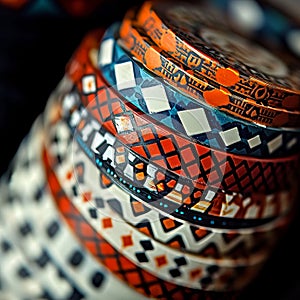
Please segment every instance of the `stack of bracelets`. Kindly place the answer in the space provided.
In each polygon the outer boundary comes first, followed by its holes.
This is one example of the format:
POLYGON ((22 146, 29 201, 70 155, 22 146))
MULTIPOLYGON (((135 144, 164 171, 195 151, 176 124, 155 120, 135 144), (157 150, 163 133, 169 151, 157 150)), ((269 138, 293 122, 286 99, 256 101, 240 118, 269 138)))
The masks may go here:
POLYGON ((46 299, 138 299, 236 299, 260 272, 274 249, 288 229, 297 209, 298 181, 300 162, 300 95, 298 71, 257 43, 233 32, 224 18, 220 18, 217 9, 205 3, 187 4, 145 1, 141 6, 130 9, 121 21, 89 32, 67 63, 65 74, 50 96, 44 112, 36 120, 1 180, 0 239, 0 299, 46 299))

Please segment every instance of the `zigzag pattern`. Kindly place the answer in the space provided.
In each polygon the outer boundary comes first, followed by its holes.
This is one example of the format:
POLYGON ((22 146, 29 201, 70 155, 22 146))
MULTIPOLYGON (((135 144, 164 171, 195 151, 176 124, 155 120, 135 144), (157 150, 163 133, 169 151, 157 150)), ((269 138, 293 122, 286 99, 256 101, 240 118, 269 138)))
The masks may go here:
MULTIPOLYGON (((44 151, 43 156, 49 185, 59 209, 67 222, 78 238, 88 250, 119 278, 125 281, 131 286, 145 295, 156 298, 187 299, 214 299, 214 297, 219 297, 219 295, 213 292, 209 294, 202 290, 186 288, 166 282, 141 269, 130 261, 117 251, 108 243, 90 226, 68 198, 60 186, 55 174, 50 167, 46 152, 44 151)), ((230 293, 225 293, 224 297, 227 298, 232 299, 233 295, 230 293)))
POLYGON ((264 249, 268 249, 274 244, 278 237, 280 232, 280 227, 258 232, 249 232, 237 231, 236 233, 216 232, 210 230, 206 228, 198 228, 186 223, 179 222, 161 214, 157 211, 147 207, 142 202, 126 193, 100 173, 99 185, 94 183, 99 174, 92 162, 87 159, 84 153, 80 150, 75 150, 73 163, 77 181, 73 188, 78 194, 82 194, 83 190, 90 189, 93 195, 89 201, 93 204, 94 208, 89 208, 89 212, 98 224, 100 224, 98 217, 97 210, 102 211, 105 202, 126 221, 145 234, 153 238, 174 248, 179 248, 185 251, 196 253, 204 257, 210 256, 218 258, 227 256, 236 258, 239 257, 247 257, 264 249), (104 193, 108 197, 103 197, 104 193))
MULTIPOLYGON (((107 205, 102 206, 98 213, 94 210, 91 214, 91 205, 86 201, 90 199, 91 192, 87 189, 82 190, 82 195, 76 191, 76 181, 69 175, 72 170, 72 165, 71 161, 64 161, 54 169, 59 179, 64 181, 64 189, 74 204, 80 212, 86 219, 86 226, 91 226, 117 249, 128 257, 138 265, 156 274, 159 268, 158 276, 181 285, 194 286, 205 290, 220 289, 224 286, 225 290, 239 288, 234 285, 230 287, 227 282, 222 281, 223 276, 240 276, 241 268, 247 279, 247 274, 252 274, 257 267, 257 263, 248 259, 245 260, 246 266, 243 267, 243 260, 220 260, 216 261, 208 259, 203 259, 199 256, 192 256, 172 250, 162 250, 165 246, 143 236, 120 220, 116 220, 116 217, 107 205), (212 275, 209 285, 205 284, 212 275), (213 271, 211 267, 216 266, 213 271), (96 212, 98 217, 94 216, 96 212), (68 178, 67 182, 64 178, 68 178), (89 198, 85 199, 86 195, 89 198), (254 263, 255 267, 251 264, 254 263)), ((100 202, 99 197, 105 197, 104 189, 99 196, 95 196, 100 202)), ((76 149, 74 155, 78 155, 76 149)))

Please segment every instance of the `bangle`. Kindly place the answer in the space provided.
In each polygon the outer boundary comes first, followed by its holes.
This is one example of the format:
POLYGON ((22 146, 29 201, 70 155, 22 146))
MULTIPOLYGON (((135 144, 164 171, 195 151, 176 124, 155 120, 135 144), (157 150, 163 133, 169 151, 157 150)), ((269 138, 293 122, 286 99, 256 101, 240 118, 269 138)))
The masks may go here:
MULTIPOLYGON (((89 210, 91 215, 95 218, 94 222, 100 223, 98 219, 96 209, 102 211, 103 201, 122 218, 143 233, 173 248, 179 248, 185 252, 196 253, 201 256, 205 257, 210 256, 215 258, 226 257, 247 257, 260 252, 264 249, 270 249, 275 243, 285 227, 283 223, 279 225, 272 223, 276 227, 260 228, 259 233, 256 228, 251 231, 236 230, 236 232, 227 232, 223 229, 218 231, 213 228, 198 227, 176 220, 169 215, 161 214, 161 212, 148 207, 138 198, 132 196, 124 191, 97 170, 94 165, 86 156, 76 143, 72 149, 73 154, 72 169, 76 182, 72 188, 76 193, 78 198, 80 194, 84 198, 84 190, 90 190, 91 199, 89 200, 92 204, 89 210), (95 184, 95 178, 99 178, 98 184, 95 184)), ((54 149, 66 149, 66 146, 60 146, 61 142, 55 142, 54 149)), ((56 150, 55 156, 62 157, 61 152, 56 150)), ((272 206, 267 206, 265 210, 272 210, 272 206)), ((68 169, 63 174, 68 173, 68 169)), ((67 126, 62 123, 61 126, 67 126)), ((65 178, 69 178, 67 174, 65 178)), ((251 211, 251 204, 249 208, 251 211)))
MULTIPOLYGON (((10 220, 6 224, 11 224, 11 217, 15 216, 13 224, 9 229, 13 227, 19 232, 12 232, 11 236, 20 236, 19 231, 24 232, 18 242, 24 246, 22 252, 28 255, 43 254, 32 261, 42 270, 32 278, 38 282, 44 278, 44 285, 53 299, 70 299, 72 294, 82 298, 92 299, 102 296, 109 299, 116 296, 116 293, 122 293, 126 299, 141 299, 141 295, 118 280, 92 257, 78 242, 68 228, 62 221, 59 213, 49 193, 41 159, 41 152, 44 139, 52 135, 54 130, 61 139, 66 138, 66 131, 53 124, 46 133, 43 129, 43 121, 38 117, 28 136, 19 149, 11 173, 14 179, 3 184, 7 186, 9 198, 16 200, 5 203, 6 207, 2 206, 3 212, 10 220), (51 272, 50 263, 52 259, 59 268, 56 272, 51 272), (65 274, 65 278, 58 275, 61 270, 65 274), (77 288, 69 290, 72 286, 77 288), (57 291, 57 286, 61 287, 57 291), (66 279, 70 281, 65 283, 66 279), (7 207, 7 215, 5 208, 7 207)), ((48 110, 53 103, 48 103, 48 110)), ((66 153, 60 158, 65 159, 66 153)), ((5 186, 1 186, 2 191, 5 186)), ((58 149, 62 152, 62 148, 58 149)), ((36 299, 36 297, 29 298, 36 299)))
POLYGON ((296 110, 300 107, 298 76, 286 63, 266 49, 261 47, 253 41, 248 41, 234 32, 224 17, 224 13, 211 6, 198 4, 168 6, 162 3, 146 1, 136 13, 136 21, 155 42, 160 48, 193 70, 197 70, 199 75, 205 76, 215 82, 227 87, 231 91, 237 92, 245 98, 251 98, 262 105, 296 110))
MULTIPOLYGON (((144 295, 156 298, 163 298, 175 296, 178 299, 185 299, 191 297, 198 299, 205 298, 208 292, 180 286, 160 279, 135 264, 114 248, 89 224, 70 200, 67 196, 62 188, 50 163, 46 149, 43 149, 43 157, 45 172, 48 179, 49 187, 53 197, 62 216, 84 246, 103 264, 114 274, 123 281, 144 295)), ((214 291, 209 296, 213 299, 214 291)), ((126 243, 126 238, 124 242, 126 243)), ((224 296, 226 297, 226 292, 224 296)))
MULTIPOLYGON (((172 174, 163 168, 153 165, 152 162, 141 157, 137 154, 131 151, 96 122, 85 109, 80 113, 76 110, 75 99, 68 94, 64 99, 68 105, 62 103, 63 108, 70 107, 63 113, 69 126, 74 134, 74 138, 79 144, 84 152, 100 170, 129 193, 141 199, 154 207, 174 216, 192 223, 210 227, 231 228, 243 228, 257 226, 264 224, 275 218, 273 217, 267 217, 263 219, 238 219, 213 216, 223 214, 214 210, 210 216, 209 211, 215 207, 214 204, 227 195, 207 187, 195 187, 192 182, 176 175, 172 174)), ((292 198, 282 196, 284 200, 293 202, 292 198)), ((249 201, 249 197, 245 196, 245 203, 249 201)), ((262 198, 266 196, 260 195, 262 198)))
POLYGON ((125 18, 122 23, 119 31, 120 37, 119 43, 146 67, 155 74, 163 78, 170 84, 180 91, 187 94, 195 99, 195 101, 204 101, 208 105, 218 108, 219 110, 244 120, 252 122, 256 124, 267 126, 277 127, 298 128, 300 124, 300 111, 277 108, 262 105, 248 98, 237 97, 236 95, 232 95, 229 90, 222 86, 214 86, 208 81, 196 76, 186 67, 170 57, 161 50, 154 46, 152 41, 146 36, 141 29, 138 29, 132 25, 132 20, 125 18))
MULTIPOLYGON (((149 73, 134 59, 122 49, 115 39, 115 34, 119 26, 117 22, 108 28, 102 37, 99 49, 98 64, 103 76, 110 86, 114 87, 118 93, 138 109, 168 127, 194 139, 205 146, 231 153, 259 157, 277 157, 298 151, 300 142, 299 131, 295 131, 281 130, 277 128, 257 126, 252 123, 239 120, 212 107, 205 105, 200 101, 195 101, 183 93, 178 92, 163 81, 149 73), (155 94, 159 101, 159 105, 155 105, 152 98, 148 95, 150 91, 155 94), (122 77, 123 84, 118 83, 122 77), (198 122, 191 122, 194 118, 198 122)), ((85 57, 89 59, 84 53, 90 48, 82 45, 82 48, 78 50, 81 54, 81 60, 85 57)))
MULTIPOLYGON (((210 286, 204 289, 220 291, 229 288, 223 286, 219 281, 219 275, 226 273, 230 270, 234 273, 235 268, 259 265, 267 256, 267 252, 265 248, 263 252, 247 258, 219 258, 216 260, 211 258, 207 258, 173 249, 146 236, 121 218, 112 210, 106 201, 101 201, 101 199, 106 198, 107 194, 102 189, 100 194, 94 194, 85 184, 86 179, 84 170, 81 179, 83 179, 79 189, 76 178, 73 173, 74 167, 71 159, 62 163, 55 170, 59 181, 64 180, 67 176, 69 180, 65 181, 64 190, 81 214, 92 227, 108 242, 125 256, 135 263, 151 273, 157 274, 157 265, 159 264, 159 274, 156 275, 164 280, 173 282, 180 285, 195 288, 203 288, 202 284, 203 276, 206 277, 205 272, 199 276, 189 280, 189 274, 196 269, 206 270, 209 265, 218 265, 218 272, 214 273, 214 278, 216 279, 217 287, 212 281, 210 286), (97 217, 91 215, 90 211, 99 200, 101 203, 101 208, 93 211, 97 217), (124 242, 125 238, 130 240, 125 247, 124 242), (106 222, 110 222, 110 226, 105 226, 106 222), (181 260, 180 267, 177 263, 181 260), (158 263, 158 259, 164 263, 158 263)), ((77 150, 81 151, 78 145, 74 150, 74 155, 77 155, 77 150)), ((94 186, 94 178, 92 182, 94 186)))
POLYGON ((228 191, 246 194, 254 191, 258 192, 271 193, 277 190, 286 189, 292 181, 297 177, 292 175, 298 171, 299 155, 270 159, 259 159, 252 157, 244 157, 222 152, 203 146, 175 133, 165 126, 157 124, 151 120, 149 116, 137 112, 114 92, 113 88, 109 88, 99 72, 86 62, 82 65, 76 59, 71 68, 76 76, 69 75, 74 82, 77 78, 76 84, 80 94, 80 98, 83 103, 92 113, 98 122, 132 150, 147 159, 151 159, 156 164, 168 169, 174 173, 180 174, 200 185, 210 186, 228 191))

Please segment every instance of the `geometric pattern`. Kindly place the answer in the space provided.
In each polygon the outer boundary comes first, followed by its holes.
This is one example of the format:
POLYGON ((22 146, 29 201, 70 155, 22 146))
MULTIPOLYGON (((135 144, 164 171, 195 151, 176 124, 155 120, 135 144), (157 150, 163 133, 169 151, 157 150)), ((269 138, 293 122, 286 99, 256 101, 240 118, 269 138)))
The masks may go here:
MULTIPOLYGON (((180 222, 165 216, 154 210, 147 207, 136 198, 130 196, 113 183, 106 180, 106 184, 94 185, 94 178, 98 177, 99 173, 91 162, 88 160, 83 152, 75 146, 74 154, 75 177, 78 178, 76 166, 84 165, 84 174, 80 175, 82 181, 74 183, 81 192, 89 188, 93 196, 90 201, 93 207, 93 217, 98 224, 101 224, 97 210, 103 212, 103 208, 107 205, 123 219, 145 234, 173 248, 182 249, 186 252, 193 253, 197 253, 202 256, 219 257, 229 257, 233 254, 234 258, 243 257, 247 257, 270 247, 277 238, 277 233, 280 232, 279 226, 265 231, 260 230, 260 233, 252 232, 244 233, 238 230, 236 234, 216 231, 205 228, 197 228, 185 222, 180 222), (99 201, 100 195, 102 200, 100 205, 98 205, 99 201), (261 241, 264 236, 263 243, 261 241), (257 243, 258 239, 261 242, 257 243)), ((67 166, 65 172, 69 172, 67 166)))
MULTIPOLYGON (((249 197, 229 195, 219 192, 212 193, 211 189, 201 189, 195 188, 186 181, 180 179, 169 175, 167 171, 147 164, 131 151, 131 153, 113 137, 108 134, 103 128, 99 131, 97 128, 89 131, 89 136, 82 136, 82 132, 87 128, 92 127, 93 121, 88 121, 91 119, 87 111, 84 117, 80 120, 80 125, 75 133, 75 138, 81 145, 97 167, 104 171, 105 175, 109 169, 108 177, 113 176, 113 182, 118 177, 118 185, 122 185, 122 189, 126 189, 130 194, 135 195, 139 198, 162 211, 193 223, 208 226, 227 228, 236 228, 254 226, 264 223, 277 216, 284 213, 289 207, 288 202, 294 199, 293 194, 290 195, 283 191, 272 195, 253 195, 249 197), (264 218, 244 219, 243 222, 235 218, 231 218, 235 212, 226 209, 222 210, 219 204, 225 201, 227 208, 235 206, 235 201, 240 202, 243 198, 247 204, 248 208, 243 208, 239 214, 240 218, 247 218, 246 212, 249 207, 249 218, 257 215, 256 203, 270 203, 265 207, 267 215, 261 211, 259 215, 264 218), (95 135, 100 140, 96 153, 91 149, 95 135), (268 211, 267 207, 273 203, 277 209, 268 211), (222 216, 223 218, 214 218, 214 216, 222 216), (252 203, 254 210, 250 210, 252 203), (203 206, 204 202, 208 205, 203 206), (202 213, 206 211, 207 209, 208 213, 202 213), (208 200, 204 199, 208 196, 208 200), (85 139, 87 143, 82 140, 85 139)), ((238 205, 235 208, 236 214, 238 205)), ((73 112, 77 112, 74 107, 73 112)))
POLYGON ((126 62, 133 72, 135 85, 129 89, 118 89, 119 94, 141 111, 150 115, 154 119, 177 131, 196 139, 200 144, 227 152, 246 155, 262 157, 277 156, 288 153, 292 153, 299 147, 300 139, 299 135, 295 132, 286 130, 282 132, 282 142, 278 148, 270 152, 267 143, 280 135, 281 131, 270 127, 266 128, 242 121, 202 104, 201 102, 194 101, 183 93, 178 93, 170 86, 166 84, 162 84, 160 80, 142 67, 124 51, 114 38, 114 30, 117 30, 113 25, 105 31, 99 50, 98 63, 104 77, 110 85, 116 88, 117 65, 126 62), (234 143, 226 144, 220 136, 220 132, 235 129, 240 136, 234 140, 234 143), (156 101, 148 101, 143 92, 148 89, 157 90, 156 101), (248 140, 255 137, 259 138, 255 144, 249 145, 248 140), (155 109, 149 109, 149 102, 156 104, 155 109), (289 147, 288 143, 295 138, 295 142, 289 147), (108 42, 110 45, 109 49, 103 48, 108 42), (109 56, 110 60, 104 59, 109 56))
MULTIPOLYGON (((222 272, 216 267, 212 273, 212 265, 208 266, 206 270, 195 269, 190 271, 190 276, 196 276, 189 279, 196 280, 204 271, 207 275, 198 282, 198 286, 201 290, 197 290, 185 287, 161 280, 150 274, 146 275, 145 271, 124 257, 122 258, 122 254, 103 239, 99 232, 96 232, 75 207, 62 189, 56 176, 49 164, 46 150, 44 150, 43 157, 47 176, 50 188, 57 203, 59 209, 71 228, 75 231, 77 236, 92 253, 101 260, 101 262, 109 268, 113 272, 120 277, 119 269, 136 270, 136 274, 128 284, 133 285, 139 284, 138 290, 145 293, 145 286, 151 282, 158 287, 150 290, 150 296, 158 298, 157 293, 163 293, 162 285, 168 286, 169 296, 177 285, 180 298, 183 296, 182 293, 192 295, 198 291, 199 294, 203 290, 210 290, 216 284, 215 288, 222 287, 222 278, 230 276, 231 277, 240 276, 244 274, 245 278, 254 272, 257 267, 252 268, 252 266, 235 269, 228 272, 222 272), (114 257, 115 262, 108 258, 108 255, 114 257), (216 271, 218 273, 217 279, 215 276, 216 271), (98 245, 96 248, 93 244, 98 245), (218 283, 218 277, 220 281, 218 283)), ((186 264, 185 257, 177 257, 175 264, 177 266, 170 270, 170 275, 175 281, 181 275, 180 271, 186 264)), ((146 242, 142 243, 142 240, 140 244, 144 251, 150 254, 153 244, 146 242)), ((157 257, 156 258, 158 268, 166 264, 165 254, 157 257)), ((227 286, 225 290, 229 291, 240 287, 234 284, 231 286, 227 286)), ((143 253, 139 253, 138 257, 143 261, 143 253)), ((165 296, 159 295, 160 298, 165 296)), ((149 288, 147 293, 149 296, 149 288)), ((228 284, 227 281, 224 287, 228 284)), ((246 283, 239 283, 242 285, 246 283)))
MULTIPOLYGON (((31 221, 30 208, 32 204, 27 202, 23 203, 27 199, 26 194, 22 200, 22 194, 17 191, 10 188, 9 182, 2 181, 1 186, 1 191, 6 191, 6 198, 2 193, 1 202, 1 218, 3 231, 1 230, 2 241, 0 249, 1 255, 0 260, 1 272, 5 272, 5 276, 3 276, 9 285, 13 293, 19 294, 18 299, 73 299, 82 299, 85 297, 70 277, 66 275, 64 268, 53 260, 47 248, 40 245, 39 239, 35 234, 35 228, 31 221)), ((29 165, 22 175, 33 171, 29 165)), ((13 176, 17 175, 13 169, 13 176)), ((25 185, 31 183, 26 181, 25 185)))
MULTIPOLYGON (((222 85, 203 78, 203 76, 180 62, 155 45, 151 38, 144 33, 141 27, 136 26, 133 15, 133 11, 129 11, 122 21, 119 31, 120 38, 120 42, 139 62, 156 75, 165 79, 169 84, 174 86, 179 90, 198 100, 206 103, 226 113, 247 121, 265 126, 278 127, 276 128, 286 127, 295 128, 299 127, 300 118, 300 114, 299 110, 293 110, 281 109, 283 102, 279 98, 273 100, 277 102, 276 107, 272 107, 272 101, 267 102, 270 105, 263 105, 264 99, 255 100, 248 97, 233 95, 228 88, 222 85)), ((300 96, 283 91, 282 93, 283 99, 288 95, 296 98, 300 96)), ((274 94, 276 98, 280 91, 276 91, 274 94)))
MULTIPOLYGON (((0 261, 1 269, 1 273, 5 271, 7 273, 2 277, 6 279, 2 283, 4 289, 7 285, 7 289, 12 291, 20 297, 27 297, 33 299, 44 298, 47 293, 39 283, 35 281, 33 272, 31 268, 28 264, 20 250, 8 239, 5 233, 2 228, 3 224, 1 224, 0 239, 0 249, 1 257, 0 261), (16 290, 16 283, 19 288, 16 290), (24 293, 21 295, 22 291, 24 293)), ((7 299, 13 299, 12 297, 7 299)))
POLYGON ((294 179, 293 175, 297 170, 299 159, 297 155, 282 159, 259 159, 234 155, 218 151, 201 145, 176 134, 168 128, 160 126, 148 117, 135 111, 115 94, 111 89, 108 90, 107 85, 92 65, 87 65, 86 62, 81 64, 77 63, 76 78, 76 86, 82 94, 82 80, 86 74, 95 73, 97 78, 97 92, 80 96, 83 103, 92 113, 99 123, 105 127, 114 136, 129 146, 132 151, 147 159, 151 159, 154 164, 168 169, 173 173, 180 174, 188 180, 192 180, 197 184, 205 186, 207 185, 227 191, 246 193, 256 192, 271 193, 276 190, 289 188, 289 186, 294 179), (114 119, 120 115, 126 119, 126 124, 131 123, 125 127, 133 130, 120 131, 120 123, 117 130, 114 119))
MULTIPOLYGON (((47 297, 29 297, 28 299, 96 299, 100 296, 110 299, 116 297, 120 291, 127 299, 141 299, 141 295, 117 279, 95 260, 82 246, 61 218, 47 187, 40 153, 43 140, 39 134, 33 130, 30 134, 30 138, 22 145, 17 154, 16 162, 11 170, 12 179, 8 178, 4 185, 8 187, 8 198, 12 199, 0 208, 10 221, 7 232, 11 232, 9 239, 14 236, 18 237, 17 243, 22 249, 22 254, 27 254, 26 261, 38 272, 33 275, 32 279, 37 282, 43 282, 43 286, 47 288, 47 297)), ((48 135, 53 145, 52 150, 63 154, 66 150, 65 143, 70 143, 71 139, 61 139, 66 134, 64 130, 54 132, 51 125, 52 136, 48 135), (53 140, 53 136, 61 138, 53 140)), ((26 293, 24 288, 20 293, 26 293)), ((40 121, 39 128, 43 127, 40 121)), ((24 294, 18 299, 23 299, 24 294)))
MULTIPOLYGON (((153 40, 158 45, 169 54, 175 57, 184 64, 189 67, 200 76, 221 84, 227 86, 230 91, 241 95, 245 98, 251 98, 265 106, 282 107, 288 109, 289 105, 285 106, 288 102, 289 97, 294 97, 295 103, 299 103, 299 97, 290 87, 294 85, 291 82, 293 72, 288 69, 285 76, 269 73, 265 72, 264 67, 270 68, 270 65, 283 64, 283 68, 287 69, 287 66, 281 62, 279 58, 273 57, 272 53, 266 50, 262 51, 258 44, 252 41, 251 46, 239 37, 243 49, 247 48, 247 54, 243 53, 244 57, 240 57, 235 48, 231 49, 220 49, 217 44, 211 45, 206 39, 203 28, 212 28, 212 26, 221 28, 226 32, 231 31, 230 26, 224 17, 224 13, 227 7, 218 10, 213 6, 209 9, 207 5, 189 6, 181 5, 171 9, 165 5, 154 5, 151 3, 145 3, 140 9, 137 15, 136 22, 153 40), (257 57, 263 56, 262 61, 263 68, 261 68, 259 59, 255 62, 257 66, 247 64, 247 56, 251 56, 253 52, 258 53, 257 57), (188 22, 184 19, 187 12, 192 12, 188 22), (221 75, 222 71, 231 80, 226 80, 221 75), (207 11, 207 15, 203 14, 203 10, 207 11), (165 35, 170 38, 164 39, 165 35), (228 66, 235 66, 232 68, 228 66)), ((272 19, 269 15, 271 8, 267 6, 258 8, 262 15, 264 25, 267 29, 267 23, 272 19)), ((275 39, 279 37, 276 29, 273 33, 275 39)), ((284 35, 286 28, 279 32, 284 35)), ((226 47, 233 46, 228 43, 226 47)), ((288 26, 289 22, 284 26, 288 26)), ((292 107, 296 109, 299 107, 292 107)))
MULTIPOLYGON (((101 197, 105 199, 107 195, 104 190, 100 190, 99 194, 95 194, 84 184, 76 185, 76 175, 64 182, 64 190, 71 201, 90 225, 108 242, 116 249, 122 253, 137 265, 151 273, 157 273, 157 276, 165 280, 174 282, 180 285, 186 285, 199 288, 199 282, 209 274, 205 271, 213 264, 213 260, 201 257, 200 255, 195 256, 172 249, 151 239, 122 220, 111 210, 107 202, 104 200, 100 210, 96 210, 91 216, 90 212, 92 199, 101 197), (190 273, 197 269, 200 271, 199 275, 189 280, 190 273), (87 193, 92 195, 91 201, 87 202, 81 196, 87 193), (109 226, 102 226, 109 219, 109 226), (74 194, 74 186, 79 191, 74 194)), ((259 264, 259 261, 266 256, 264 252, 253 256, 256 260, 252 260, 252 256, 245 259, 225 259, 226 263, 222 260, 214 261, 218 266, 218 272, 215 273, 210 286, 206 289, 222 289, 222 281, 219 281, 219 275, 232 272, 234 278, 236 275, 234 270, 238 264, 240 268, 243 264, 251 269, 253 264, 259 264), (218 281, 218 288, 214 285, 218 281)), ((66 160, 55 168, 55 172, 59 182, 65 178, 65 174, 70 172, 72 165, 70 160, 66 160)), ((78 153, 75 149, 76 157, 78 153)))
MULTIPOLYGON (((58 207, 66 221, 77 237, 86 248, 96 258, 110 270, 114 274, 136 290, 148 297, 160 298, 173 297, 177 299, 206 299, 206 292, 198 289, 192 289, 173 284, 162 280, 143 270, 124 257, 100 236, 100 234, 95 232, 65 195, 48 163, 46 155, 44 157, 44 161, 50 189, 56 202, 58 207)), ((233 295, 232 293, 225 293, 225 299, 232 299, 233 295)), ((218 295, 213 292, 209 293, 213 300, 218 295)))

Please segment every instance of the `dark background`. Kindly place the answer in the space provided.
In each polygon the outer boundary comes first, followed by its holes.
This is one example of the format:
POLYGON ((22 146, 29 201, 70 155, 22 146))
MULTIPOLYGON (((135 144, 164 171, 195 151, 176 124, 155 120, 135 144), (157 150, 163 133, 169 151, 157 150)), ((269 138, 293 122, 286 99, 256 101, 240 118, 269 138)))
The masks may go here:
MULTIPOLYGON (((107 25, 116 20, 120 20, 127 9, 132 6, 142 2, 138 0, 132 1, 104 1, 101 6, 85 15, 73 15, 63 9, 54 14, 45 12, 28 14, 24 13, 28 7, 18 10, 0 5, 0 150, 0 174, 6 170, 22 139, 26 135, 35 119, 43 110, 50 94, 63 76, 65 65, 87 31, 94 28, 107 25)), ((299 218, 297 211, 297 217, 269 260, 257 279, 242 293, 241 300, 264 299, 287 300, 300 299, 300 273, 299 218)))

